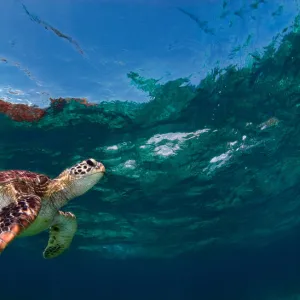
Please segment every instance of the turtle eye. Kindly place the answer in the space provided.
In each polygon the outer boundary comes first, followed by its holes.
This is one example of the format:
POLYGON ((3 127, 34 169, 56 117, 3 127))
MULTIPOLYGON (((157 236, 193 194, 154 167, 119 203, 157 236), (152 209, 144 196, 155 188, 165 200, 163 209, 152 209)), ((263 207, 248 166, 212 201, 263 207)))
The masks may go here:
POLYGON ((96 164, 93 160, 89 159, 87 160, 86 161, 86 162, 89 166, 94 167, 96 166, 96 164))

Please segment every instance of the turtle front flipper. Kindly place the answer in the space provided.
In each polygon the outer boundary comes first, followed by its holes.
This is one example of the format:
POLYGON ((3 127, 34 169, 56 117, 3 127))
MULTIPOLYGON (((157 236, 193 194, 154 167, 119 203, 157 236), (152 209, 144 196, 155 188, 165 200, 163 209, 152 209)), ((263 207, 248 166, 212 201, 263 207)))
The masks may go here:
POLYGON ((35 220, 40 210, 41 206, 41 198, 35 195, 23 194, 18 196, 16 200, 7 205, 2 207, 0 211, 0 254, 11 241, 23 231, 29 227, 35 220))
POLYGON ((68 249, 72 241, 77 229, 77 224, 76 217, 72 213, 59 211, 59 212, 55 219, 53 224, 50 228, 50 235, 49 239, 48 244, 43 254, 44 258, 47 259, 54 258, 58 256, 68 249))

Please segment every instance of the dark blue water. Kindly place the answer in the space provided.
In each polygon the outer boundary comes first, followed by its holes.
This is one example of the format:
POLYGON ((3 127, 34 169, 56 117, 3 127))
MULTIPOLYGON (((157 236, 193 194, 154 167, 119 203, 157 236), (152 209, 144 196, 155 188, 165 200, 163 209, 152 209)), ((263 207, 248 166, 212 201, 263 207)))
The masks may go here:
POLYGON ((287 238, 271 245, 260 251, 233 251, 229 249, 223 252, 221 256, 214 253, 206 254, 204 258, 199 255, 191 255, 169 260, 157 259, 106 260, 89 255, 77 255, 73 251, 64 257, 55 261, 44 261, 38 258, 38 251, 34 251, 31 255, 11 249, 2 263, 3 269, 2 285, 4 289, 3 299, 67 299, 71 298, 80 299, 84 298, 127 299, 164 299, 168 298, 179 299, 298 299, 289 296, 300 293, 299 286, 300 277, 299 272, 300 263, 299 254, 300 245, 297 239, 298 235, 296 233, 287 238))

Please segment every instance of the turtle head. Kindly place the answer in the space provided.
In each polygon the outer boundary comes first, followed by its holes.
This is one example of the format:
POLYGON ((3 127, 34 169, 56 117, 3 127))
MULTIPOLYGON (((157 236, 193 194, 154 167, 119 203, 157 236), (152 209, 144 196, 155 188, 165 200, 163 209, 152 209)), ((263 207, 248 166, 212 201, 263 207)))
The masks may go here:
POLYGON ((96 181, 100 180, 105 172, 105 168, 103 164, 101 162, 97 162, 94 158, 89 158, 73 166, 69 169, 69 176, 73 177, 75 179, 80 179, 85 178, 96 175, 96 176, 100 178, 96 181))
POLYGON ((70 191, 73 197, 71 198, 79 196, 90 190, 93 186, 99 182, 104 175, 105 171, 104 165, 100 162, 97 162, 94 158, 89 158, 73 166, 67 170, 69 180, 70 184, 70 191))
POLYGON ((99 182, 104 175, 105 171, 104 165, 100 162, 97 162, 94 158, 89 158, 69 168, 64 171, 54 180, 52 185, 49 190, 51 195, 55 197, 57 201, 61 201, 65 199, 63 202, 68 201, 73 198, 81 195, 90 190, 93 186, 99 182))

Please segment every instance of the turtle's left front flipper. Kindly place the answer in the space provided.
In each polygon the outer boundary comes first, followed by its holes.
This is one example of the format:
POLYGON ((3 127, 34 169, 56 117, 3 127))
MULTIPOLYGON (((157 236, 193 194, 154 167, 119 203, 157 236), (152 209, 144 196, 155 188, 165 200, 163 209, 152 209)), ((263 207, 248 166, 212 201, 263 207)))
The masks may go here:
POLYGON ((77 230, 77 224, 76 217, 72 213, 59 211, 57 216, 55 218, 54 223, 50 229, 50 235, 49 239, 48 244, 43 254, 44 258, 47 259, 54 258, 58 256, 68 249, 70 245, 77 230))
POLYGON ((36 218, 40 210, 41 206, 41 198, 35 195, 26 194, 22 194, 15 200, 5 206, 2 207, 0 211, 0 253, 4 250, 9 243, 18 235, 32 224, 36 218))

